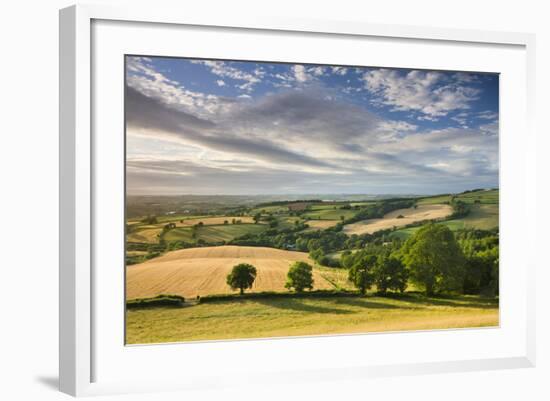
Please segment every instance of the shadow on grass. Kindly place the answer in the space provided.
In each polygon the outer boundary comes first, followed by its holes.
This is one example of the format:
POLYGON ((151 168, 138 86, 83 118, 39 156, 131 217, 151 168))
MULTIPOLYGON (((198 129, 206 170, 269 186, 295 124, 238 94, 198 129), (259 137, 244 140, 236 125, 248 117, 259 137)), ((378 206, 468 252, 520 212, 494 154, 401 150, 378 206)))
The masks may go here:
POLYGON ((327 307, 315 305, 311 305, 304 303, 305 299, 303 298, 287 298, 285 299, 281 298, 275 299, 259 298, 254 300, 264 305, 268 306, 287 310, 291 310, 301 312, 315 313, 328 314, 351 314, 356 312, 343 309, 327 307))
POLYGON ((340 304, 350 306, 360 307, 370 309, 412 309, 414 308, 401 305, 394 305, 372 300, 368 297, 364 298, 353 297, 355 298, 339 298, 334 300, 335 304, 340 304))
POLYGON ((476 296, 444 295, 438 295, 430 297, 427 297, 419 293, 407 293, 403 294, 391 293, 384 296, 387 298, 404 301, 419 305, 432 306, 442 306, 463 308, 493 309, 498 308, 499 304, 498 298, 487 298, 476 296))

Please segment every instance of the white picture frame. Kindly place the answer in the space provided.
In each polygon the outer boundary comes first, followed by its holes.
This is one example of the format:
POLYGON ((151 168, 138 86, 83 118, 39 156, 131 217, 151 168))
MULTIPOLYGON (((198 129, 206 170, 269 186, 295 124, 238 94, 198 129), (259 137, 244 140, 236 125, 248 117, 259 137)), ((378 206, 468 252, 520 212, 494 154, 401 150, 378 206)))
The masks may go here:
MULTIPOLYGON (((231 358, 238 352, 245 350, 267 360, 285 347, 297 347, 306 355, 313 355, 319 346, 335 350, 345 344, 360 345, 367 342, 380 342, 396 334, 343 336, 278 340, 214 342, 182 346, 168 345, 129 350, 110 350, 105 341, 105 324, 118 320, 120 315, 106 316, 94 295, 98 288, 105 288, 106 304, 119 289, 114 283, 107 289, 104 276, 93 271, 103 256, 96 252, 94 236, 103 226, 100 221, 103 210, 96 194, 102 191, 101 167, 111 169, 123 160, 123 154, 107 153, 94 136, 94 127, 103 126, 97 119, 104 115, 94 102, 95 89, 91 82, 102 66, 94 58, 106 43, 100 31, 94 43, 94 25, 104 21, 115 56, 122 51, 117 45, 134 38, 146 27, 155 27, 153 36, 165 34, 163 30, 189 27, 245 35, 263 34, 301 36, 329 41, 333 38, 345 40, 367 39, 436 45, 440 47, 475 48, 491 47, 510 50, 510 76, 516 73, 513 84, 524 94, 513 100, 520 110, 516 116, 505 116, 504 133, 506 139, 501 151, 502 187, 513 188, 521 183, 521 194, 503 191, 502 219, 510 219, 509 227, 528 228, 534 224, 537 209, 526 207, 524 199, 536 191, 535 133, 532 126, 534 107, 534 34, 490 32, 389 25, 374 25, 363 22, 304 20, 249 15, 238 19, 213 18, 207 15, 187 15, 183 10, 172 10, 80 5, 61 10, 60 15, 60 390, 74 396, 142 391, 162 391, 174 389, 206 389, 210 387, 231 385, 231 373, 228 369, 211 372, 198 368, 183 375, 143 374, 151 380, 116 373, 124 363, 130 366, 147 357, 156 364, 169 358, 173 348, 194 358, 201 353, 210 362, 223 358, 231 358), (506 127, 520 128, 523 133, 520 138, 508 135, 506 127), (112 364, 112 372, 103 375, 101 368, 112 364), (130 29, 134 33, 126 38, 119 32, 130 29), (125 361, 115 359, 118 351, 124 354, 125 361), (512 148, 517 153, 514 160, 508 157, 512 148), (520 209, 515 217, 511 212, 515 206, 520 209)), ((441 358, 421 360, 412 355, 407 359, 387 359, 371 354, 372 360, 350 360, 339 365, 330 359, 299 364, 287 371, 275 362, 272 368, 257 366, 252 370, 237 365, 236 371, 246 372, 261 385, 278 385, 295 380, 321 380, 344 378, 362 379, 379 376, 529 367, 535 365, 535 311, 534 274, 536 262, 533 256, 528 256, 521 267, 521 275, 512 278, 519 288, 514 294, 502 292, 501 312, 513 309, 515 314, 505 318, 499 329, 441 331, 434 335, 425 332, 401 333, 395 340, 421 344, 424 336, 431 336, 429 341, 442 346, 456 340, 469 343, 483 340, 495 344, 494 349, 466 351, 463 358, 441 354, 441 358)), ((115 116, 109 127, 116 129, 119 120, 123 116, 115 116)), ((505 250, 501 258, 513 260, 514 254, 505 250)), ((442 68, 446 66, 426 62, 425 68, 442 68)), ((503 113, 513 108, 511 103, 503 105, 503 113)), ((515 245, 521 249, 529 247, 527 241, 515 245)), ((465 69, 466 59, 463 65, 456 65, 456 69, 465 69)), ((510 235, 503 245, 513 243, 510 235)), ((414 66, 422 61, 412 60, 414 66)), ((117 304, 110 308, 123 308, 117 304)))

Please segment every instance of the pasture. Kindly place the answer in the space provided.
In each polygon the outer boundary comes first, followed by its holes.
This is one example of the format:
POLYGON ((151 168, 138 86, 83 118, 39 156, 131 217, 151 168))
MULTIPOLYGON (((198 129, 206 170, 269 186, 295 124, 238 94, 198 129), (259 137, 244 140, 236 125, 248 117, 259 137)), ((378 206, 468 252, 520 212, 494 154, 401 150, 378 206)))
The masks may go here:
POLYGON ((251 233, 256 234, 265 230, 269 227, 264 224, 223 224, 219 225, 207 225, 195 228, 195 237, 193 237, 193 227, 178 227, 169 231, 164 235, 164 239, 169 242, 174 241, 181 241, 193 243, 201 239, 209 243, 213 243, 225 241, 229 241, 240 236, 251 233))
POLYGON ((345 225, 343 231, 349 235, 355 234, 359 235, 364 234, 371 234, 378 231, 395 227, 402 227, 412 223, 426 220, 441 219, 446 217, 452 214, 452 207, 448 205, 434 204, 423 204, 415 208, 399 209, 386 214, 383 218, 367 220, 356 223, 345 225))
POLYGON ((243 223, 254 223, 253 217, 249 216, 234 216, 229 215, 229 216, 208 217, 198 218, 189 218, 182 221, 177 221, 176 224, 177 227, 187 227, 192 226, 196 224, 203 223, 203 225, 223 225, 226 221, 229 225, 234 219, 235 221, 239 220, 243 223))
POLYGON ((335 220, 340 221, 342 215, 346 219, 354 216, 358 212, 353 210, 347 209, 334 209, 332 206, 327 208, 323 208, 315 210, 309 210, 303 214, 303 217, 310 219, 319 220, 335 220))
MULTIPOLYGON (((469 213, 467 216, 460 218, 436 223, 438 224, 445 225, 453 231, 469 228, 487 230, 498 228, 499 224, 499 209, 498 204, 473 204, 469 213)), ((403 228, 392 232, 391 236, 396 236, 402 239, 406 239, 420 229, 422 227, 416 227, 403 228)))
MULTIPOLYGON (((250 292, 276 291, 281 292, 288 292, 284 287, 289 266, 296 261, 304 261, 312 264, 307 253, 287 251, 272 248, 229 246, 209 247, 192 248, 169 252, 161 256, 139 264, 128 266, 126 273, 126 299, 153 297, 162 294, 170 294, 179 295, 189 298, 214 294, 225 294, 234 293, 226 283, 226 277, 234 266, 240 263, 248 263, 254 265, 257 270, 257 277, 250 292)), ((314 268, 313 275, 315 289, 336 289, 336 283, 342 281, 341 275, 348 272, 336 269, 322 269, 314 268)))
POLYGON ((161 307, 127 310, 126 343, 136 344, 206 340, 258 338, 265 337, 297 336, 394 331, 403 331, 473 327, 493 327, 499 325, 498 299, 487 299, 476 296, 462 296, 439 298, 427 298, 414 293, 400 297, 377 297, 295 298, 291 297, 222 301, 183 307, 161 307))
POLYGON ((151 244, 158 243, 160 233, 162 232, 162 228, 160 227, 148 228, 143 228, 141 227, 132 232, 127 235, 127 241, 131 242, 144 243, 151 244))

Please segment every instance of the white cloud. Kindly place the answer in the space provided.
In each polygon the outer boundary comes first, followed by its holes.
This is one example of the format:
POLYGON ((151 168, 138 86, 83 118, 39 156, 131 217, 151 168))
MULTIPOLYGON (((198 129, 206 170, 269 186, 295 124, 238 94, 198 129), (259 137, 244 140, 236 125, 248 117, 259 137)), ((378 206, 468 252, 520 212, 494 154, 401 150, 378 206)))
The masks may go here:
POLYGON ((451 117, 450 118, 450 119, 457 122, 461 127, 465 128, 469 128, 468 124, 469 118, 470 117, 468 113, 464 112, 461 112, 456 115, 451 117))
POLYGON ((222 87, 226 85, 224 81, 222 80, 216 80, 216 84, 221 87, 222 87))
POLYGON ((380 104, 392 106, 394 111, 415 111, 421 113, 420 120, 434 120, 447 115, 450 111, 470 108, 470 102, 477 99, 480 91, 476 88, 465 86, 457 82, 448 82, 447 77, 439 72, 429 72, 414 70, 404 74, 398 70, 379 69, 366 72, 362 77, 366 89, 377 96, 376 101, 380 104))
POLYGON ((311 78, 310 77, 306 71, 305 67, 302 65, 293 65, 292 67, 292 71, 296 80, 297 81, 302 83, 307 81, 311 78))
POLYGON ((202 64, 210 68, 210 70, 213 74, 239 81, 244 81, 244 83, 236 86, 240 89, 250 93, 253 89, 254 85, 260 83, 262 74, 261 71, 255 72, 254 75, 231 66, 226 63, 221 61, 203 60, 193 60, 192 63, 198 64, 202 64))
POLYGON ((337 74, 342 76, 347 74, 348 69, 344 67, 334 66, 336 67, 331 67, 331 70, 333 74, 337 74))
POLYGON ((147 96, 158 100, 171 107, 181 111, 190 112, 203 117, 212 114, 219 113, 233 106, 232 104, 217 96, 194 91, 187 89, 176 81, 168 79, 165 75, 155 70, 146 58, 138 57, 129 57, 127 60, 127 69, 134 74, 128 74, 127 79, 127 85, 137 90, 141 93, 147 96))
MULTIPOLYGON (((137 59, 128 62, 128 84, 135 92, 134 107, 128 110, 129 160, 134 160, 129 184, 133 191, 180 191, 210 188, 216 193, 240 193, 281 191, 291 186, 304 190, 318 191, 318 181, 329 191, 381 192, 405 188, 411 193, 419 189, 434 188, 442 192, 463 188, 491 186, 498 182, 498 124, 491 120, 477 129, 451 128, 436 130, 426 130, 408 121, 392 120, 373 113, 321 84, 307 66, 291 66, 279 74, 268 73, 269 78, 292 86, 310 80, 315 84, 299 85, 300 91, 281 89, 253 99, 247 91, 231 99, 190 90, 158 71, 147 60, 137 59), (155 160, 144 160, 144 156, 154 156, 155 160)), ((425 85, 427 90, 416 96, 434 95, 435 99, 455 83, 423 73, 416 77, 404 76, 406 82, 399 81, 399 77, 371 77, 381 80, 378 91, 381 99, 387 85, 383 79, 393 79, 409 90, 406 84, 425 85)), ((414 118, 430 119, 439 117, 416 109, 409 109, 414 118)), ((457 109, 449 115, 458 119, 468 119, 466 112, 457 109)), ((242 80, 236 85, 248 85, 248 81, 242 80)), ((468 112, 474 118, 478 113, 468 112)), ((218 79, 229 85, 226 79, 218 79)))
POLYGON ((315 76, 321 76, 325 74, 325 67, 319 66, 315 66, 317 67, 312 67, 308 69, 308 72, 314 75, 315 76))
POLYGON ((483 111, 476 114, 477 118, 489 120, 494 120, 498 118, 498 114, 499 113, 487 110, 485 111, 483 111))

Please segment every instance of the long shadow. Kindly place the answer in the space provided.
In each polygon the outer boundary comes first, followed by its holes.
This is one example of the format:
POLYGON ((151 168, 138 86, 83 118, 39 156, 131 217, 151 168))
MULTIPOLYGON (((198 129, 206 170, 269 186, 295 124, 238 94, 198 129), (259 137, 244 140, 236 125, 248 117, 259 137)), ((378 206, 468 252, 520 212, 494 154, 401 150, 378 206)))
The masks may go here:
POLYGON ((259 298, 254 300, 264 305, 277 308, 288 310, 292 310, 300 312, 305 312, 327 314, 351 314, 356 312, 337 308, 324 307, 315 305, 309 305, 304 303, 305 298, 289 298, 267 299, 259 298))
POLYGON ((368 309, 414 309, 406 306, 387 304, 375 301, 370 300, 367 298, 338 298, 333 301, 337 304, 367 308, 368 309))
POLYGON ((433 305, 438 306, 444 306, 466 308, 491 309, 497 308, 499 304, 499 300, 495 298, 477 299, 470 299, 458 296, 446 295, 439 295, 431 297, 426 297, 419 294, 389 294, 385 296, 392 299, 400 300, 416 304, 429 306, 433 305))

